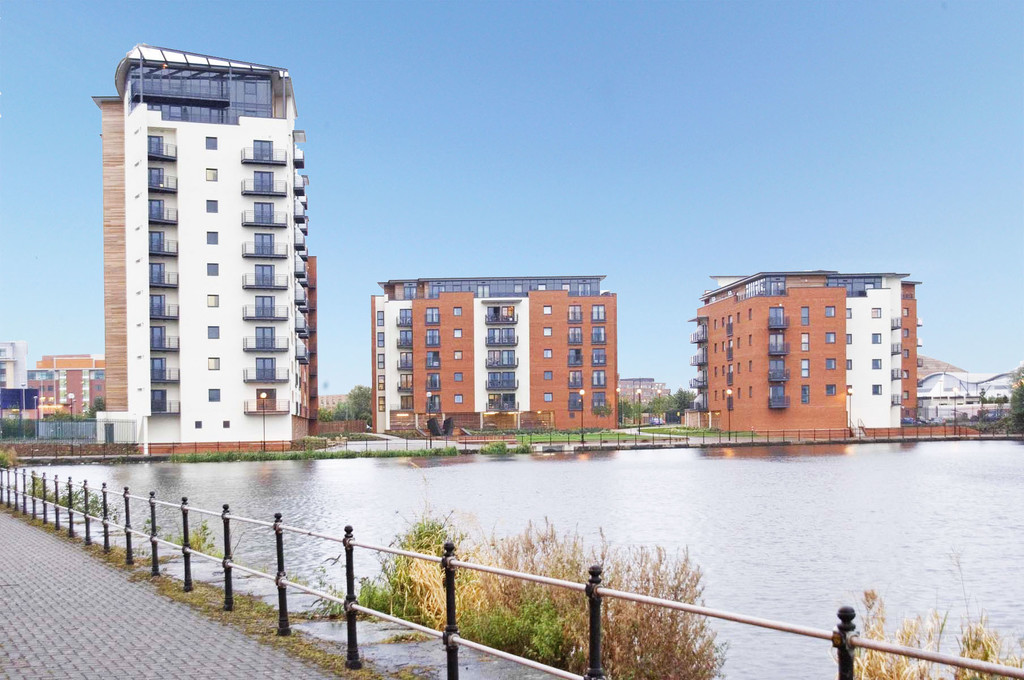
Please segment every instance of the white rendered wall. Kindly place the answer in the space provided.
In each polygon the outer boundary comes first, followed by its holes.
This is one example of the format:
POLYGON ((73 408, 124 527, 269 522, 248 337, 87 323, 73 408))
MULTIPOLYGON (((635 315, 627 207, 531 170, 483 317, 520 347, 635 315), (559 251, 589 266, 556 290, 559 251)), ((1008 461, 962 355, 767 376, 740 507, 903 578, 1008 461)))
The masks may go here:
MULTIPOLYGON (((847 371, 847 383, 854 389, 851 398, 851 419, 854 426, 875 427, 895 427, 899 425, 899 408, 891 405, 894 385, 897 390, 899 384, 891 381, 891 369, 901 365, 900 357, 891 355, 892 332, 890 326, 893 309, 890 289, 881 288, 867 291, 867 297, 846 297, 846 306, 852 310, 852 317, 846 321, 846 332, 852 334, 852 344, 847 346, 847 359, 852 361, 852 370, 847 371), (881 318, 871 318, 872 308, 881 308, 881 318), (872 344, 872 334, 881 334, 881 344, 872 344), (882 391, 880 395, 872 394, 872 385, 881 385, 882 391), (872 359, 880 359, 881 369, 872 369, 872 359)), ((898 300, 895 309, 899 309, 898 300)))

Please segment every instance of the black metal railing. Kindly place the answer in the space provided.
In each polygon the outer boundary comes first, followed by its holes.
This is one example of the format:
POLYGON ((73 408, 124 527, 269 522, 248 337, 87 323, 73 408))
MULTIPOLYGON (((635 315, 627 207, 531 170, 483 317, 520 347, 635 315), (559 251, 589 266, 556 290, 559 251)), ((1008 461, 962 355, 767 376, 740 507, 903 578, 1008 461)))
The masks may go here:
POLYGON ((489 314, 491 313, 485 315, 485 323, 494 325, 509 324, 515 324, 518 320, 518 314, 489 314))
POLYGON ((701 389, 706 388, 708 383, 706 377, 698 377, 696 378, 691 378, 689 382, 689 386, 693 389, 701 389))
POLYGON ((403 383, 399 382, 396 389, 400 392, 410 392, 410 393, 414 390, 414 386, 410 383, 403 383))
POLYGON ((166 303, 161 305, 150 305, 150 318, 155 319, 177 319, 179 316, 179 305, 166 303))
POLYGON ((153 192, 173 193, 177 191, 177 179, 175 176, 165 175, 161 177, 154 177, 152 176, 148 178, 148 189, 153 192))
POLYGON ((787 342, 777 343, 769 343, 768 348, 768 354, 771 356, 782 356, 790 354, 790 344, 787 342))
POLYGON ((781 330, 789 327, 790 320, 788 316, 769 315, 768 320, 768 329, 773 330, 781 330))
POLYGON ((790 396, 769 396, 768 401, 769 408, 775 409, 788 408, 790 405, 790 396))
POLYGON ((407 339, 399 338, 396 341, 396 347, 401 349, 402 348, 412 348, 413 344, 413 340, 411 338, 407 339))
POLYGON ((727 336, 731 337, 733 334, 733 323, 731 322, 727 322, 726 327, 726 332, 727 336))
POLYGON ((148 221, 151 223, 177 224, 178 218, 177 209, 171 208, 155 209, 157 208, 150 208, 148 212, 148 221))
POLYGON ((570 367, 578 367, 583 365, 583 356, 575 357, 570 354, 567 360, 567 365, 570 367))
POLYGON ((690 366, 696 366, 705 365, 708 363, 707 358, 707 354, 706 350, 702 350, 697 353, 690 358, 690 366))
POLYGON ((516 346, 518 343, 518 337, 507 338, 488 336, 485 341, 485 346, 516 346))
POLYGON ((400 316, 396 318, 396 325, 399 327, 406 327, 411 328, 413 324, 412 317, 404 318, 400 316))
POLYGON ((151 337, 150 342, 150 347, 151 351, 179 351, 179 336, 165 336, 161 337, 151 337))
POLYGON ((731 346, 726 349, 726 360, 730 362, 733 361, 734 357, 734 350, 731 346))
POLYGON ((243 338, 243 351, 257 351, 278 352, 287 351, 289 347, 289 339, 287 336, 261 337, 248 336, 243 338))
POLYGON ((902 343, 891 343, 891 355, 898 355, 902 354, 902 343))
POLYGON ((178 242, 175 240, 168 240, 167 239, 160 241, 150 241, 149 246, 149 255, 175 256, 178 254, 178 242))
POLYGON ((412 360, 404 361, 400 359, 397 363, 397 368, 400 370, 413 370, 413 364, 412 360))
POLYGON ((485 360, 485 368, 514 368, 518 367, 519 363, 518 359, 509 360, 489 358, 485 360))
POLYGON ((519 402, 488 402, 487 411, 506 412, 513 412, 519 410, 519 402))
POLYGON ((486 384, 486 389, 490 390, 509 389, 513 390, 518 389, 519 384, 518 380, 488 380, 486 384))
MULTIPOLYGON (((347 524, 341 537, 319 530, 284 524, 282 513, 274 513, 272 522, 233 514, 226 503, 219 512, 191 506, 186 496, 179 502, 160 501, 155 490, 144 496, 134 495, 126 485, 121 492, 108 489, 106 482, 90 487, 87 481, 76 483, 69 476, 65 484, 54 474, 51 495, 48 474, 8 467, 1 469, 0 499, 12 514, 38 519, 38 502, 42 505, 42 522, 47 526, 51 509, 54 528, 59 531, 62 514, 66 513, 68 538, 81 537, 85 545, 91 545, 94 521, 102 535, 102 551, 110 553, 112 540, 123 535, 125 565, 135 565, 134 537, 149 543, 149 575, 160 576, 160 546, 181 553, 183 570, 182 590, 193 591, 192 558, 203 559, 222 568, 225 612, 234 611, 234 572, 273 582, 277 592, 277 636, 291 635, 288 593, 290 589, 343 606, 346 620, 346 667, 353 670, 362 668, 358 645, 358 613, 399 625, 443 642, 448 679, 459 680, 459 647, 469 648, 562 678, 592 680, 605 677, 602 665, 602 599, 611 598, 801 636, 828 643, 835 649, 839 680, 855 680, 854 653, 859 648, 921 660, 991 675, 1024 680, 1024 669, 857 636, 854 609, 846 605, 837 610, 838 623, 833 631, 706 607, 702 605, 609 588, 602 585, 603 564, 593 564, 577 582, 458 559, 454 542, 447 539, 439 556, 356 540, 353 526, 347 524), (458 570, 472 571, 577 592, 588 611, 587 671, 583 676, 537 662, 463 638, 459 633, 457 605, 458 570), (438 565, 445 598, 445 626, 441 631, 360 605, 355 585, 355 552, 356 548, 438 565), (329 588, 318 589, 288 578, 285 562, 284 534, 313 538, 342 546, 345 556, 345 597, 329 588), (235 562, 231 533, 239 523, 272 533, 276 567, 274 574, 235 562), (219 519, 222 525, 223 556, 209 554, 191 547, 190 515, 219 519), (158 510, 180 518, 180 543, 158 536, 158 510), (132 528, 132 502, 148 511, 148 532, 132 528), (112 506, 123 507, 123 518, 111 513, 112 506), (90 494, 100 502, 90 502, 90 494)), ((279 401, 246 402, 246 413, 268 413, 267 405, 281 406, 279 401)), ((511 410, 512 403, 493 403, 490 410, 511 410)))
POLYGON ((166 401, 152 401, 150 410, 153 415, 171 415, 180 413, 180 402, 178 401, 164 400, 166 401))
POLYGON ((150 374, 151 382, 158 383, 176 383, 180 381, 180 369, 174 368, 151 368, 150 374))
POLYGON ((769 369, 768 374, 768 380, 772 382, 779 382, 788 381, 790 378, 790 371, 787 369, 769 369))
POLYGON ((698 330, 691 333, 690 338, 690 343, 701 343, 707 341, 707 327, 702 325, 698 329, 698 330))
POLYGON ((147 150, 149 159, 156 160, 172 160, 176 159, 177 152, 176 145, 168 143, 160 144, 149 144, 147 150))
POLYGON ((244 305, 242 315, 244 320, 259 320, 282 321, 288 319, 289 309, 287 306, 279 305, 244 305))
POLYGON ((178 287, 178 272, 150 272, 149 279, 150 286, 155 287, 178 287))
POLYGON ((250 147, 246 147, 241 150, 241 163, 283 165, 287 163, 287 152, 283 149, 271 149, 267 150, 250 147))
POLYGON ((147 98, 185 100, 192 100, 204 102, 211 102, 220 101, 226 103, 230 100, 229 84, 225 82, 206 79, 178 79, 155 78, 141 81, 131 81, 131 96, 136 99, 147 98))
POLYGON ((270 414, 275 415, 290 414, 290 402, 287 400, 263 399, 247 400, 244 404, 244 413, 250 415, 270 414))
POLYGON ((247 368, 243 370, 243 378, 244 382, 261 382, 274 383, 287 382, 289 378, 287 368, 247 368))

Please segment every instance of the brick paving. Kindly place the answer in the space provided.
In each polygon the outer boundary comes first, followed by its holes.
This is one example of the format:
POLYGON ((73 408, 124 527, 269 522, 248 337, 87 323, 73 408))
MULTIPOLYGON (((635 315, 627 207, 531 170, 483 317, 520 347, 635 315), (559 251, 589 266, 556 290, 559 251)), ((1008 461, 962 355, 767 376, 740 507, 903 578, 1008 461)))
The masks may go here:
POLYGON ((202 615, 157 593, 147 581, 130 581, 125 572, 82 553, 83 549, 0 511, 0 677, 4 680, 46 678, 93 678, 100 677, 155 678, 187 677, 250 680, 254 678, 324 678, 335 677, 202 615))

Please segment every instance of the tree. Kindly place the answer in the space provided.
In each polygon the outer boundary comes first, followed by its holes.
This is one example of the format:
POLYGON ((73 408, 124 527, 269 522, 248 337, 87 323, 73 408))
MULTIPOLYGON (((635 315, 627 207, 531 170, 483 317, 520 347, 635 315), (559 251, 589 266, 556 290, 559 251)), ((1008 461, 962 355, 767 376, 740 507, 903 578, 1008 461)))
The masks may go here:
POLYGON ((322 422, 329 422, 335 420, 335 411, 331 409, 325 408, 320 408, 318 412, 318 420, 322 422))
POLYGON ((370 387, 357 385, 350 390, 347 400, 348 410, 351 415, 352 419, 370 422, 372 415, 372 391, 370 387))
POLYGON ((692 408, 696 395, 693 391, 685 390, 681 388, 677 390, 674 396, 675 404, 675 409, 681 413, 692 408))
POLYGON ((1013 372, 1011 379, 1011 383, 1014 387, 1011 395, 1010 404, 1010 420, 1012 429, 1016 432, 1024 432, 1024 365, 1013 372))
POLYGON ((95 418, 98 412, 103 412, 106 410, 105 403, 105 399, 102 397, 97 397, 93 402, 91 406, 87 409, 86 414, 89 418, 95 418))

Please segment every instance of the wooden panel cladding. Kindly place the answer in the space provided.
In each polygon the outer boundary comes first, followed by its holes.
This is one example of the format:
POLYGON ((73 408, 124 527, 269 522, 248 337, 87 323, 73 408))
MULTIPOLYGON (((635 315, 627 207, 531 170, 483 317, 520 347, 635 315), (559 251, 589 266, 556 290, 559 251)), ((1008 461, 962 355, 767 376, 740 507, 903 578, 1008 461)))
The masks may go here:
POLYGON ((126 411, 128 407, 127 362, 127 314, 125 220, 125 137, 124 104, 120 100, 98 101, 101 112, 102 149, 104 290, 106 385, 106 408, 111 411, 126 411))

